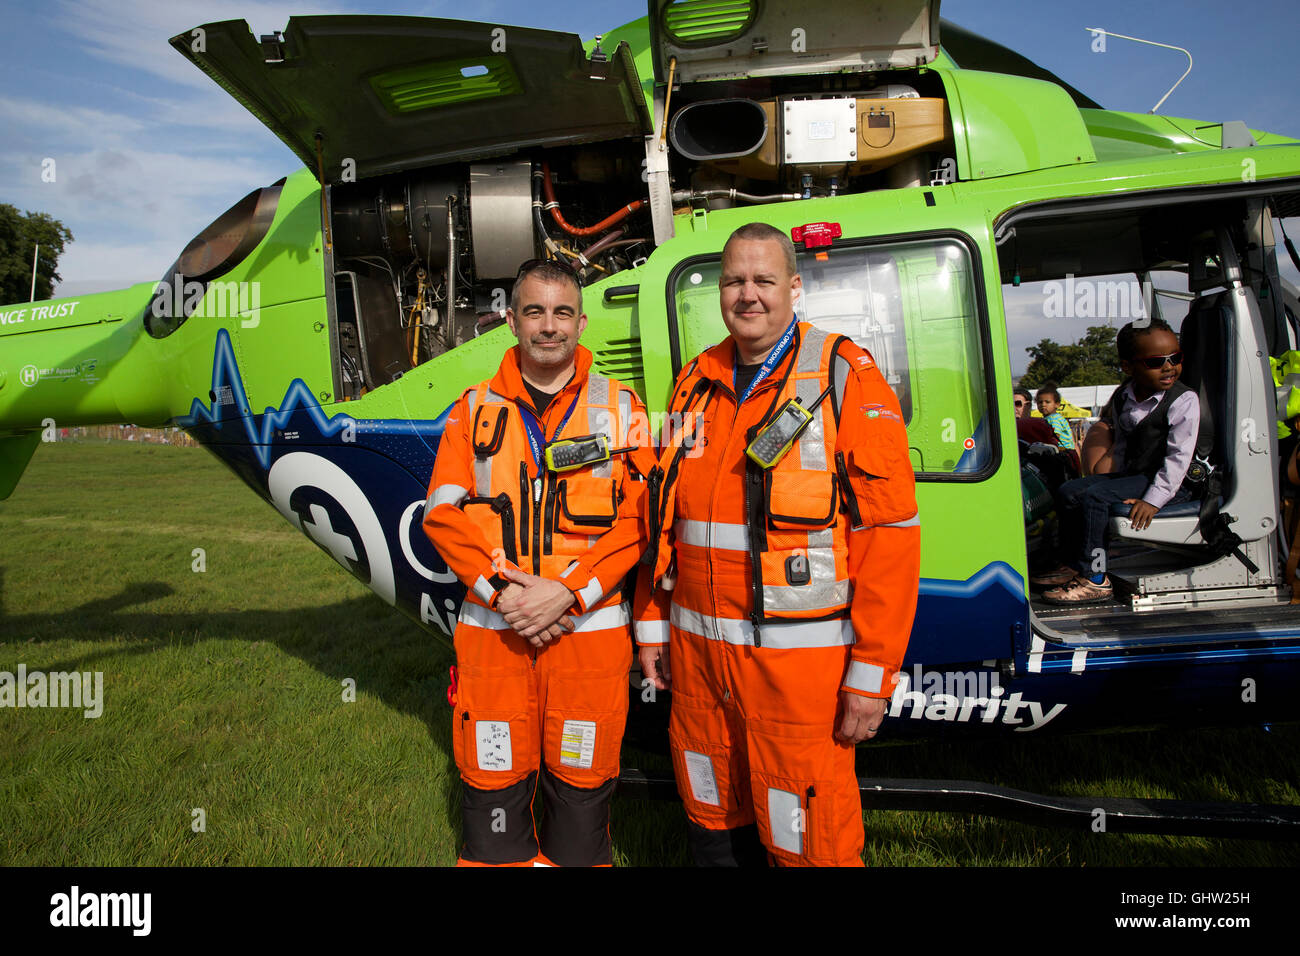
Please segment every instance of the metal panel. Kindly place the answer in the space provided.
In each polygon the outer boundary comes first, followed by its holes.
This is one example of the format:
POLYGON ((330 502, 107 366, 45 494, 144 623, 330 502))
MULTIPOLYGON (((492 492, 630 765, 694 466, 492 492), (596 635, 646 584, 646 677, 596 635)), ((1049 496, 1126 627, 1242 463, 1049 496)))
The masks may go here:
POLYGON ((534 249, 534 227, 531 202, 531 163, 527 161, 474 164, 470 169, 470 205, 476 272, 479 279, 513 277, 521 262, 533 257, 534 249))
POLYGON ((836 164, 852 162, 857 159, 857 99, 850 97, 813 100, 794 100, 783 103, 782 121, 785 129, 785 162, 793 164, 836 164))

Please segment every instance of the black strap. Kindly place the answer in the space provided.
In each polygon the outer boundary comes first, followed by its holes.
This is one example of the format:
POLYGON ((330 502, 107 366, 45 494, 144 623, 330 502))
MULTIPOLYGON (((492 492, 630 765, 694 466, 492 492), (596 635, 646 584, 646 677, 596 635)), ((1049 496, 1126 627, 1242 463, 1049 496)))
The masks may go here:
POLYGON ((1204 546, 1213 560, 1232 553, 1252 574, 1258 574, 1260 568, 1240 550, 1244 540, 1230 529, 1231 516, 1220 513, 1220 499, 1222 491, 1222 474, 1217 470, 1208 477, 1198 519, 1198 529, 1204 542, 1204 546))

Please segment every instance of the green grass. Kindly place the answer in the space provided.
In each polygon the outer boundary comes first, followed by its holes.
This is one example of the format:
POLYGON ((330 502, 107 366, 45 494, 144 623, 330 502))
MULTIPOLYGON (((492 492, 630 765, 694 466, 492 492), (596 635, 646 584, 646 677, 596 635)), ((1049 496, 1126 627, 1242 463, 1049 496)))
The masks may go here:
MULTIPOLYGON (((11 865, 434 865, 454 863, 459 836, 459 784, 451 756, 449 711, 444 697, 450 655, 437 641, 372 595, 206 453, 195 449, 116 443, 43 445, 11 500, 0 502, 0 671, 103 671, 105 704, 98 720, 60 709, 0 709, 0 863, 11 865), (194 548, 206 549, 206 572, 192 571, 194 548), (356 680, 356 702, 342 700, 346 678, 356 680), (195 807, 205 813, 205 832, 191 829, 195 807)), ((864 775, 984 780, 1038 792, 1300 804, 1300 727, 1259 730, 1212 730, 877 748, 860 755, 864 775)), ((867 812, 867 863, 883 865, 1296 865, 1297 846, 1257 841, 1079 833, 961 814, 867 812)), ((686 864, 684 815, 676 803, 616 799, 612 819, 617 864, 686 864)), ((627 749, 624 765, 663 770, 666 758, 627 749)))

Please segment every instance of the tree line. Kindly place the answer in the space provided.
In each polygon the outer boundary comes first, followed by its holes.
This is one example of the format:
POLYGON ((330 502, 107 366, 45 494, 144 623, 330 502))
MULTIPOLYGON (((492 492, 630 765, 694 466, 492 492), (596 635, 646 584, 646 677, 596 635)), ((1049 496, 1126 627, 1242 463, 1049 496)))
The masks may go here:
POLYGON ((57 263, 66 245, 74 239, 71 232, 59 221, 45 213, 21 212, 13 205, 0 203, 0 304, 25 302, 32 298, 32 264, 35 245, 40 245, 37 267, 34 299, 40 300, 52 298, 54 286, 61 278, 57 271, 57 263))
POLYGON ((1031 360, 1019 384, 1032 390, 1051 380, 1061 387, 1118 384, 1123 378, 1115 345, 1116 330, 1108 326, 1090 326, 1083 338, 1072 344, 1064 345, 1045 338, 1035 345, 1027 348, 1031 360))

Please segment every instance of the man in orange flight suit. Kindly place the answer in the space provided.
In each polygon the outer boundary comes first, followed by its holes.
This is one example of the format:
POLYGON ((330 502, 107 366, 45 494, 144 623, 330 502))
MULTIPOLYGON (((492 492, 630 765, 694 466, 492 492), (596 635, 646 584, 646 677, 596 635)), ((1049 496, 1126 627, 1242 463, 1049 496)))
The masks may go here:
POLYGON ((855 744, 877 734, 906 649, 918 596, 920 531, 906 433, 898 402, 868 353, 848 340, 794 320, 793 303, 802 286, 791 241, 772 226, 754 222, 735 231, 723 249, 720 308, 731 336, 686 366, 674 387, 668 421, 685 427, 664 441, 658 470, 650 476, 649 519, 657 588, 636 614, 642 671, 660 688, 672 687, 670 741, 678 787, 687 811, 693 853, 699 865, 747 865, 773 859, 782 865, 861 865, 864 831, 854 763, 855 744), (780 410, 794 398, 813 416, 782 457, 779 439, 758 450, 767 467, 747 458, 746 449, 764 424, 801 417, 780 410))
POLYGON ((468 590, 454 635, 457 668, 452 745, 463 783, 463 864, 520 864, 600 865, 612 862, 607 820, 627 711, 631 656, 630 611, 622 596, 624 579, 641 555, 645 475, 655 464, 643 405, 632 390, 591 370, 592 354, 577 342, 586 325, 578 279, 556 263, 533 260, 521 267, 506 320, 518 339, 493 378, 464 393, 450 411, 435 461, 423 523, 426 534, 468 590), (608 450, 636 448, 584 464, 546 463, 546 447, 558 439, 603 435, 608 450), (546 815, 535 825, 531 806, 538 785, 545 795, 546 815))

